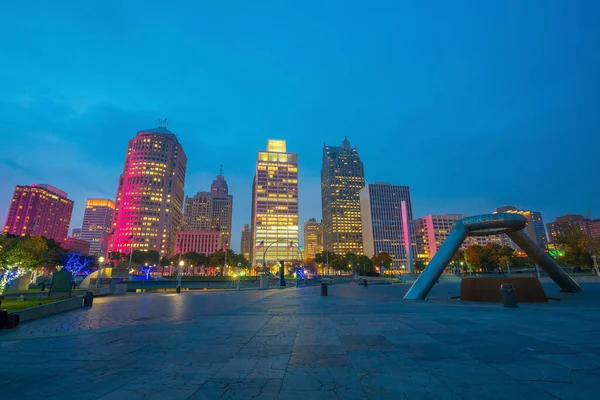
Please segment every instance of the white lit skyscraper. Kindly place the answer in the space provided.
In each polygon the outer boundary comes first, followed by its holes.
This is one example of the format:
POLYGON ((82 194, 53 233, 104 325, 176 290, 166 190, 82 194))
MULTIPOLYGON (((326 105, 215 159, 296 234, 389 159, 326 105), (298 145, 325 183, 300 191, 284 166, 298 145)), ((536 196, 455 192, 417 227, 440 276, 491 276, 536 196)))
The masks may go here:
POLYGON ((296 153, 286 153, 286 142, 282 140, 269 140, 267 150, 258 152, 255 176, 253 186, 252 213, 252 235, 253 241, 251 261, 255 265, 263 265, 263 253, 267 264, 271 265, 280 260, 286 260, 302 258, 297 249, 299 232, 298 225, 298 158, 296 153))

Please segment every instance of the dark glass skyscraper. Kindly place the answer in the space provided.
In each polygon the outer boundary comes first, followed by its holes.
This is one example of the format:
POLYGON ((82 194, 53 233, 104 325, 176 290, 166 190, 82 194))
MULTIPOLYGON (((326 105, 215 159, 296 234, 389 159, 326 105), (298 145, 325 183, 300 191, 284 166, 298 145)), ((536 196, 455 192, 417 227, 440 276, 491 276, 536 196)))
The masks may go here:
POLYGON ((345 137, 340 147, 324 146, 322 163, 321 178, 323 240, 324 250, 340 254, 351 252, 358 254, 363 254, 363 246, 360 207, 360 190, 365 186, 364 169, 356 147, 351 147, 349 142, 345 137))

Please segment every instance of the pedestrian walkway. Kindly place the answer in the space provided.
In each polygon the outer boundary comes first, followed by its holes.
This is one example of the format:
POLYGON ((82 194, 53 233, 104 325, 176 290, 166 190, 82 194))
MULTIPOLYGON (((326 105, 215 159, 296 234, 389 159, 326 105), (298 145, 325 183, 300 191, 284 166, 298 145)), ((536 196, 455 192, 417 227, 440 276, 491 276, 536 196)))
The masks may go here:
POLYGON ((302 399, 578 399, 597 399, 600 386, 600 285, 590 284, 582 295, 548 294, 563 297, 561 301, 504 309, 500 304, 466 304, 448 298, 459 290, 456 284, 438 284, 434 289, 431 301, 418 302, 401 300, 408 285, 331 285, 327 297, 320 296, 320 287, 290 288, 282 290, 226 292, 190 292, 178 294, 130 294, 126 296, 96 299, 93 307, 23 324, 13 331, 0 331, 0 386, 11 399, 302 399))

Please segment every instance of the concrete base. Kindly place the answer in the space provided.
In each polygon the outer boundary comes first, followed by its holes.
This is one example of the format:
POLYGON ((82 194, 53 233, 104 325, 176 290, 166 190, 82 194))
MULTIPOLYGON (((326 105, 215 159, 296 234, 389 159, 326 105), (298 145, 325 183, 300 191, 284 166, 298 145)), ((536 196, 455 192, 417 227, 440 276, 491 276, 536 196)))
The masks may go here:
POLYGON ((52 303, 16 311, 12 314, 19 314, 21 323, 33 320, 76 309, 81 308, 83 303, 83 296, 78 296, 76 297, 52 303))
POLYGON ((494 302, 502 302, 502 298, 500 288, 502 284, 511 284, 515 291, 516 297, 518 302, 531 303, 547 302, 548 301, 544 290, 539 280, 535 277, 476 277, 474 278, 463 278, 461 282, 460 291, 460 300, 465 301, 494 302))

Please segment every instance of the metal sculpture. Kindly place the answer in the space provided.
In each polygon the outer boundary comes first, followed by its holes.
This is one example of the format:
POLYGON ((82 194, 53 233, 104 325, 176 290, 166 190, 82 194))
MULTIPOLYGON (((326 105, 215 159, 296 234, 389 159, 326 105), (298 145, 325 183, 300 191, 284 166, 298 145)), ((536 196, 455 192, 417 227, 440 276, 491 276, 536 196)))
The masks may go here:
POLYGON ((403 299, 416 300, 424 300, 432 288, 450 262, 453 256, 468 236, 484 236, 502 234, 506 234, 560 287, 562 292, 580 292, 584 290, 565 272, 530 238, 522 230, 528 225, 525 217, 519 214, 497 213, 469 217, 458 220, 450 233, 431 261, 406 294, 403 299))

